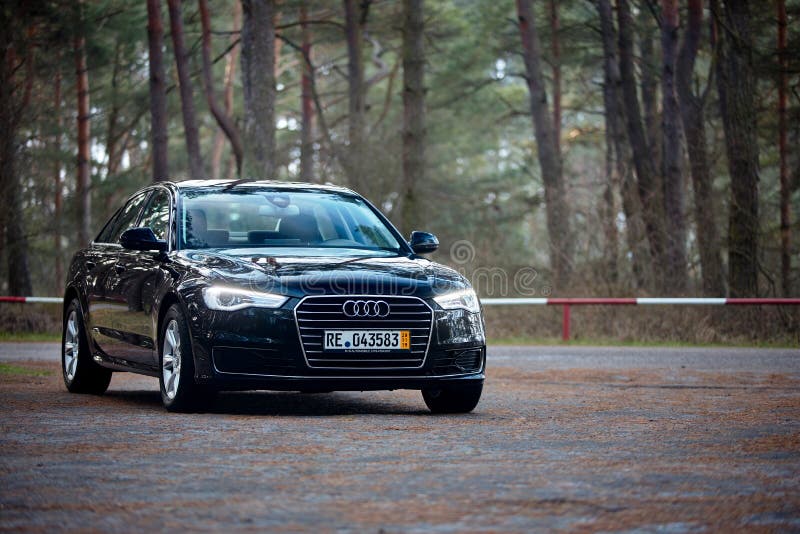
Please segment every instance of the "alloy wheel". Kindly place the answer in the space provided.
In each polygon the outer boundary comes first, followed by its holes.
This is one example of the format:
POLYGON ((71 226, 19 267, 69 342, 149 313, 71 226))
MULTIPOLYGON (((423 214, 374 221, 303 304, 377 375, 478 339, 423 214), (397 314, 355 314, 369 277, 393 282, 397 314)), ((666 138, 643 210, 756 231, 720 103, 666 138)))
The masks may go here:
POLYGON ((71 382, 75 377, 78 361, 80 347, 79 338, 79 328, 76 310, 72 310, 69 315, 67 321, 66 329, 64 337, 64 367, 67 380, 71 382))
POLYGON ((181 368, 181 355, 180 334, 178 322, 174 319, 169 322, 165 331, 162 355, 162 376, 165 393, 169 399, 174 399, 178 391, 181 368))

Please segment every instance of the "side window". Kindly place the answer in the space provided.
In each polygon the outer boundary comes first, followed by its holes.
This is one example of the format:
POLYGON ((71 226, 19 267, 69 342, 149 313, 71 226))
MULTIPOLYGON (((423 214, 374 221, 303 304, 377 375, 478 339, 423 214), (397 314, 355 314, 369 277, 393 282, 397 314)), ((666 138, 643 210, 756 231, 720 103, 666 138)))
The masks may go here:
POLYGON ((150 201, 143 213, 141 221, 139 225, 143 227, 150 227, 158 240, 167 240, 170 212, 170 197, 167 191, 161 190, 157 190, 152 196, 150 201))
POLYGON ((117 220, 120 213, 121 209, 118 209, 105 225, 101 231, 95 239, 94 242, 99 243, 105 243, 109 242, 110 237, 112 233, 117 220))
POLYGON ((136 196, 127 203, 120 213, 118 217, 112 233, 107 242, 118 243, 121 235, 128 229, 134 227, 143 204, 147 198, 149 193, 146 192, 136 196))

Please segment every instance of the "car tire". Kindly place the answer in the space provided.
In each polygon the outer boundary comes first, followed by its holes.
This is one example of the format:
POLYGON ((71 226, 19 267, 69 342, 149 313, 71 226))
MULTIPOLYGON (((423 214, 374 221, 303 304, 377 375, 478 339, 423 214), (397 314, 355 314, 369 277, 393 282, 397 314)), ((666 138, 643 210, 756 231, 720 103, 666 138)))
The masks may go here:
POLYGON ((73 299, 68 306, 63 320, 61 352, 62 374, 66 388, 70 393, 102 394, 107 390, 112 376, 112 371, 102 367, 93 360, 90 348, 88 334, 86 330, 81 308, 77 299, 73 299))
POLYGON ((195 368, 192 347, 187 324, 179 305, 174 304, 168 310, 163 319, 160 339, 159 356, 159 379, 162 402, 167 410, 173 412, 198 412, 205 411, 213 402, 215 393, 212 389, 196 384, 194 380, 195 368))
POLYGON ((422 390, 422 395, 425 403, 432 413, 439 414, 449 414, 468 413, 474 410, 480 400, 482 392, 482 384, 456 387, 428 388, 422 390))

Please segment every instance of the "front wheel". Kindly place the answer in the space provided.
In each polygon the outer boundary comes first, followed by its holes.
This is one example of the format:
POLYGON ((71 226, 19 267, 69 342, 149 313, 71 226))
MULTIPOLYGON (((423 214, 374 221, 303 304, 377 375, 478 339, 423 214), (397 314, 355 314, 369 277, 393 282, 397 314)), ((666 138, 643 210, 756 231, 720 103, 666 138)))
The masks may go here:
POLYGON ((428 388, 422 390, 422 395, 425 402, 431 412, 438 414, 448 414, 469 413, 476 407, 480 399, 482 392, 482 384, 476 385, 450 386, 438 388, 428 388))
POLYGON ((62 333, 62 372, 65 385, 69 392, 74 393, 102 394, 107 390, 112 376, 112 372, 93 361, 89 345, 89 340, 79 303, 76 298, 70 302, 65 314, 62 333))
POLYGON ((159 376, 161 395, 163 404, 168 411, 179 412, 191 412, 202 411, 210 405, 214 397, 214 391, 194 383, 194 362, 192 349, 186 322, 178 305, 174 305, 169 308, 164 318, 161 338, 160 365, 161 371, 159 376))

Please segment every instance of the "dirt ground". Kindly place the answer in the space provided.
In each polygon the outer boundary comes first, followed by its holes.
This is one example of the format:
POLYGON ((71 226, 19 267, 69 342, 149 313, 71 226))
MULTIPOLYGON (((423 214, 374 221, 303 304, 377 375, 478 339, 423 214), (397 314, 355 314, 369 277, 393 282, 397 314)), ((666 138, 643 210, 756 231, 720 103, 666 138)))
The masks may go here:
POLYGON ((56 361, 15 361, 0 368, 0 530, 142 530, 149 529, 397 532, 561 530, 565 531, 632 530, 675 532, 711 530, 800 531, 800 351, 785 354, 777 365, 701 365, 705 358, 732 357, 721 352, 695 355, 682 364, 680 348, 649 359, 600 365, 601 358, 574 361, 571 366, 549 365, 536 347, 491 354, 484 398, 473 415, 430 416, 417 391, 309 394, 256 392, 222 394, 211 414, 173 415, 162 410, 156 379, 126 374, 115 374, 108 393, 101 397, 67 394, 56 361))

